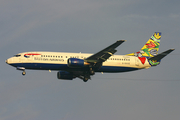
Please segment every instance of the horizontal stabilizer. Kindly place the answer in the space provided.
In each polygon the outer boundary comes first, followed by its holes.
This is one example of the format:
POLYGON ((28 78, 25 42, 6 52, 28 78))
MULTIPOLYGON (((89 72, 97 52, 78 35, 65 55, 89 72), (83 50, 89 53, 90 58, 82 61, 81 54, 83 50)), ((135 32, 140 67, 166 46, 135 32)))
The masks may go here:
POLYGON ((170 49, 166 51, 155 56, 148 59, 149 60, 159 61, 160 60, 170 53, 176 49, 170 49))

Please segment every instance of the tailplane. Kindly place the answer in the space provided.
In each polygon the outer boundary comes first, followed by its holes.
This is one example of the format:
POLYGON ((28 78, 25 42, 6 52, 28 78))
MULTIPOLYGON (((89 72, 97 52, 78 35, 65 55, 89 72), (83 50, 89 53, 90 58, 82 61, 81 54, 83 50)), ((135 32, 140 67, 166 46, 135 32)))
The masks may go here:
POLYGON ((176 49, 170 49, 157 55, 153 57, 149 58, 148 59, 149 62, 151 66, 155 66, 159 64, 160 64, 161 59, 163 58, 170 53, 176 49))
POLYGON ((130 56, 145 57, 153 57, 157 55, 158 53, 160 42, 161 36, 161 32, 155 32, 143 47, 142 47, 140 51, 134 53, 128 54, 126 55, 130 56))

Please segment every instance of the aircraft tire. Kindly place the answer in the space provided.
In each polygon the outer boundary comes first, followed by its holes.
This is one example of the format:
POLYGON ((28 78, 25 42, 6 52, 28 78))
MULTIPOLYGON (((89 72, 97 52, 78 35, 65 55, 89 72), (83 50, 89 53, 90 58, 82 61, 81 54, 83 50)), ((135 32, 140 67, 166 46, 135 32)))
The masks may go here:
POLYGON ((90 70, 90 75, 94 75, 95 73, 95 71, 94 70, 90 70))
POLYGON ((22 73, 23 77, 26 73, 24 70, 22 73))
POLYGON ((88 81, 88 78, 86 77, 84 77, 83 81, 86 82, 88 81))

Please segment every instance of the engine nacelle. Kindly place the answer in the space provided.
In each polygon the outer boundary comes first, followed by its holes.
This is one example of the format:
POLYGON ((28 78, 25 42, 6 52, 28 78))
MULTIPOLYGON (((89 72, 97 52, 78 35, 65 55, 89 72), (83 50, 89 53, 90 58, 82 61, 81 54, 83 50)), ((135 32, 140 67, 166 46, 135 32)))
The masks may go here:
POLYGON ((85 66, 85 65, 89 65, 90 64, 83 61, 85 60, 74 58, 69 58, 67 62, 68 63, 68 67, 77 68, 81 68, 85 66))
POLYGON ((71 73, 64 71, 61 71, 57 72, 57 78, 59 79, 68 80, 72 80, 74 78, 72 73, 71 73))

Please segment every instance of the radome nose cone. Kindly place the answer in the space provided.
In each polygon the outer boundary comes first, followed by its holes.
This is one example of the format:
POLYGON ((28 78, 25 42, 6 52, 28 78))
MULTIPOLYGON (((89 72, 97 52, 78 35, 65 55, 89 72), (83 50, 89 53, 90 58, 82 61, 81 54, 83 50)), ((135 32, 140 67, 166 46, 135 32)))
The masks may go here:
POLYGON ((4 61, 7 63, 8 65, 8 59, 4 61))

